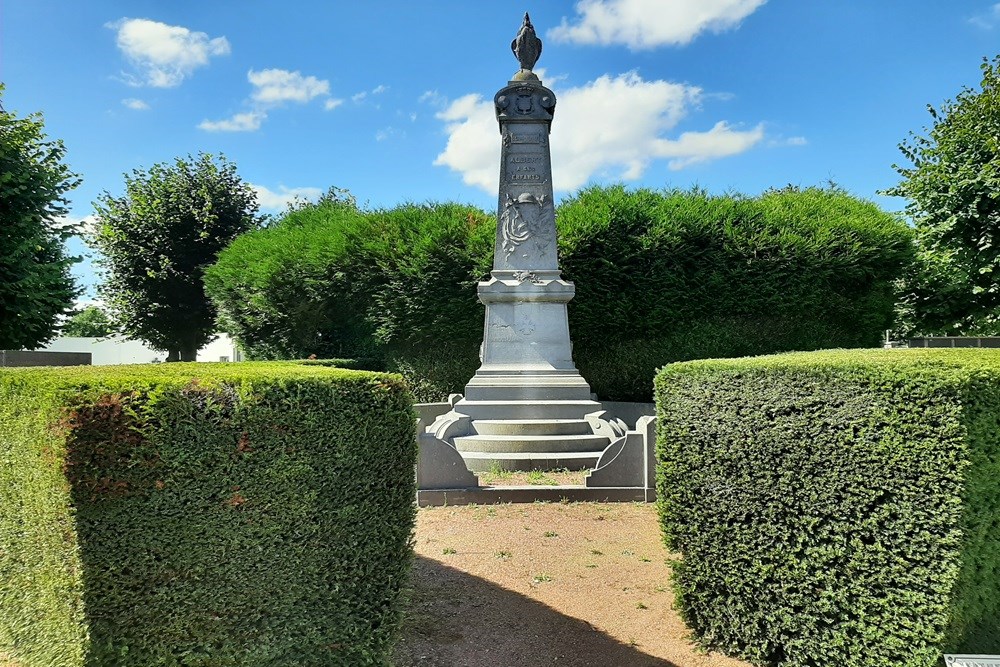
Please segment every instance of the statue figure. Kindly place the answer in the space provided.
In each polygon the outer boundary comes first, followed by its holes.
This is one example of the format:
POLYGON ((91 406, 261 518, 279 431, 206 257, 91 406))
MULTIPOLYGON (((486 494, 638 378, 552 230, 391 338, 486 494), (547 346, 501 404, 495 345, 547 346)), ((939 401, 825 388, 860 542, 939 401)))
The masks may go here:
POLYGON ((534 28, 530 20, 529 14, 526 12, 524 16, 523 23, 516 37, 511 44, 511 49, 518 60, 520 64, 522 71, 531 71, 541 54, 542 50, 542 42, 536 35, 534 28))

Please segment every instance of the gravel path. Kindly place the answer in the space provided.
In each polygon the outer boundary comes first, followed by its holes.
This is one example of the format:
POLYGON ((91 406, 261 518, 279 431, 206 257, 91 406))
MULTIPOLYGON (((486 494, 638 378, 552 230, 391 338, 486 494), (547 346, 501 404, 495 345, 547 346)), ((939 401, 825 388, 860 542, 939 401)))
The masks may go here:
POLYGON ((395 650, 398 667, 530 667, 548 665, 611 667, 749 667, 746 663, 720 655, 700 653, 687 639, 688 632, 672 607, 668 562, 673 558, 662 544, 654 506, 643 504, 533 504, 426 508, 418 511, 415 548, 416 558, 403 634, 395 650))

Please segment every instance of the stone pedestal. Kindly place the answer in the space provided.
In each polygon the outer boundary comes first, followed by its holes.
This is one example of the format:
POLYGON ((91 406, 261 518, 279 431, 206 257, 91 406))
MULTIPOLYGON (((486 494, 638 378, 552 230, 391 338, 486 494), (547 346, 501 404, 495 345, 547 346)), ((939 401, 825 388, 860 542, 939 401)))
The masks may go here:
POLYGON ((494 97, 502 144, 499 186, 498 220, 493 269, 489 280, 478 285, 479 297, 486 307, 481 366, 467 385, 464 397, 428 428, 428 433, 454 445, 474 473, 497 467, 510 470, 555 469, 581 469, 593 467, 610 441, 608 435, 596 433, 587 415, 602 410, 573 363, 566 304, 574 297, 574 285, 561 279, 558 263, 549 142, 549 132, 556 104, 556 96, 530 73, 523 71, 494 97))

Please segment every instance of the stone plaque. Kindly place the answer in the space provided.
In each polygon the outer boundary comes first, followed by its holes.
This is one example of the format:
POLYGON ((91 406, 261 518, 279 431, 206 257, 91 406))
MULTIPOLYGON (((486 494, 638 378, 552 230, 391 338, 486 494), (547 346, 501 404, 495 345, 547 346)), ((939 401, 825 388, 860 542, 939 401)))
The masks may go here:
POLYGON ((945 655, 946 667, 1000 667, 1000 655, 945 655))

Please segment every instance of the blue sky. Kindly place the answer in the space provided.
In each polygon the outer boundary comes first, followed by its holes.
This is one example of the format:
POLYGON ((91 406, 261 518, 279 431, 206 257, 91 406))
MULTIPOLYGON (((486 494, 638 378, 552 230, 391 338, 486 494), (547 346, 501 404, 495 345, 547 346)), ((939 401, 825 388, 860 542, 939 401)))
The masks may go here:
MULTIPOLYGON (((752 194, 772 186, 835 183, 892 211, 904 204, 876 193, 898 181, 891 165, 902 160, 896 144, 930 121, 926 109, 978 83, 981 58, 1000 54, 1000 3, 974 0, 544 0, 526 0, 519 4, 475 1, 263 2, 0 0, 0 78, 6 85, 4 107, 19 114, 43 111, 48 136, 65 140, 68 162, 84 181, 71 195, 73 218, 86 218, 100 192, 122 193, 124 172, 200 151, 225 154, 257 189, 264 211, 280 211, 291 196, 312 197, 331 186, 349 189, 363 205, 390 206, 407 201, 455 200, 495 208, 499 140, 490 100, 519 67, 508 46, 527 10, 545 46, 536 70, 559 98, 551 140, 557 198, 590 183, 624 182, 636 186, 701 186, 713 192, 737 191, 752 194)), ((75 271, 92 296, 93 268, 87 260, 75 271)), ((84 246, 75 240, 70 250, 83 254, 84 246)))

